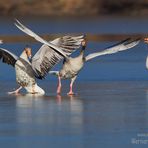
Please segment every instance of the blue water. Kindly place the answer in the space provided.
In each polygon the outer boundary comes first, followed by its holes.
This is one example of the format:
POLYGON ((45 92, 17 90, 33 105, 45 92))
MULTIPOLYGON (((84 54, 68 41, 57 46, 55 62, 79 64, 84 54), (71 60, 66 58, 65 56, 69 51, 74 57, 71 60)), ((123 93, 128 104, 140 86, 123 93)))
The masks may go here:
MULTIPOLYGON (((77 94, 74 96, 67 96, 66 94, 69 89, 69 81, 64 81, 61 97, 56 95, 56 78, 49 76, 43 81, 38 81, 38 84, 46 91, 46 95, 42 97, 38 96, 26 95, 24 90, 19 96, 8 95, 7 92, 17 87, 15 80, 15 73, 13 67, 2 63, 0 63, 0 147, 25 148, 35 147, 37 148, 44 147, 59 148, 57 147, 84 148, 99 148, 119 148, 117 147, 126 148, 147 147, 148 143, 134 143, 133 139, 140 140, 148 140, 148 72, 145 67, 145 62, 148 52, 148 46, 142 42, 137 46, 130 50, 112 55, 103 56, 95 59, 85 64, 85 66, 80 73, 74 86, 74 90, 77 94), (139 134, 145 134, 145 136, 139 136, 139 134)), ((148 21, 144 18, 139 19, 119 18, 96 18, 89 20, 82 19, 80 20, 76 20, 41 18, 36 18, 34 19, 22 19, 25 24, 29 26, 35 31, 41 33, 90 33, 126 33, 130 34, 135 33, 147 33, 148 21)), ((0 34, 23 34, 12 25, 13 19, 2 19, 0 30, 0 34)), ((102 42, 88 42, 86 55, 93 52, 99 51, 115 43, 110 41, 102 42)), ((24 42, 25 43, 6 43, 0 46, 7 49, 16 54, 20 55, 24 47, 28 43, 24 42)), ((40 43, 29 43, 35 53, 41 45, 40 43)), ((61 65, 57 65, 54 69, 59 69, 61 65)))
MULTIPOLYGON (((78 77, 78 80, 88 81, 97 81, 95 80, 103 81, 108 80, 106 81, 119 80, 148 80, 148 72, 145 66, 146 59, 148 52, 148 46, 142 42, 140 42, 140 44, 133 48, 126 51, 111 55, 107 55, 96 58, 91 61, 87 62, 84 67, 80 73, 78 77)), ((107 47, 116 43, 117 42, 113 42, 107 41, 109 42, 88 42, 87 51, 86 49, 85 55, 87 55, 94 52, 100 51, 107 47)), ((15 73, 14 68, 9 65, 0 62, 1 71, 0 74, 0 80, 15 80, 15 73), (9 76, 5 74, 9 72, 9 76)), ((27 43, 17 43, 9 44, 11 43, 7 43, 0 46, 7 49, 19 56, 23 50, 26 44, 27 43)), ((34 54, 35 54, 37 50, 41 47, 41 43, 37 43, 33 44, 28 44, 32 47, 34 54)), ((46 79, 49 80, 54 80, 56 79, 52 76, 47 76, 46 79)), ((59 64, 52 70, 57 70, 61 68, 61 64, 59 64)), ((73 57, 76 56, 74 53, 73 57)), ((79 51, 77 51, 78 55, 79 51)))

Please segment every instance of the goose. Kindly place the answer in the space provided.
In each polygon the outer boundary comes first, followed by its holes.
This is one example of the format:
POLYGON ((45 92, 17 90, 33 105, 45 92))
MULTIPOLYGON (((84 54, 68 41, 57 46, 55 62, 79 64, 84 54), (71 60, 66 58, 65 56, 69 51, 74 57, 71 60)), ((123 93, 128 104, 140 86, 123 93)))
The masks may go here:
MULTIPOLYGON (((68 95, 74 95, 73 88, 73 84, 76 79, 78 74, 83 67, 85 62, 89 61, 94 58, 96 57, 115 53, 129 49, 137 45, 140 41, 140 39, 137 39, 133 40, 130 38, 127 39, 122 41, 112 46, 107 48, 100 52, 98 52, 92 53, 86 56, 84 56, 84 52, 86 47, 86 42, 84 38, 81 42, 82 48, 78 57, 73 58, 69 56, 68 57, 64 57, 64 60, 63 65, 60 71, 51 71, 48 73, 58 76, 58 81, 57 94, 60 94, 61 92, 61 87, 62 87, 61 83, 61 79, 71 79, 70 85, 70 89, 68 93, 68 95)), ((15 24, 17 27, 25 33, 34 38, 38 41, 44 44, 43 47, 44 45, 51 46, 48 44, 50 43, 46 41, 34 32, 19 22, 17 20, 17 24, 15 24)))
POLYGON ((50 71, 49 73, 57 76, 58 77, 58 81, 57 94, 60 94, 61 92, 62 85, 61 83, 61 79, 71 79, 70 85, 70 89, 68 93, 68 95, 74 95, 75 93, 73 91, 73 84, 76 79, 78 75, 78 74, 83 67, 85 62, 86 62, 96 57, 108 54, 112 54, 121 51, 126 50, 135 46, 139 43, 139 39, 138 39, 131 41, 131 39, 127 39, 117 44, 112 46, 113 47, 109 47, 104 50, 100 52, 93 53, 86 56, 84 56, 84 53, 86 45, 86 41, 84 39, 82 42, 82 49, 79 55, 79 56, 72 58, 71 56, 67 61, 65 60, 62 67, 60 71, 50 71))
MULTIPOLYGON (((148 70, 148 57, 147 55, 146 62, 146 67, 148 70)), ((148 44, 148 38, 146 38, 148 37, 144 38, 144 42, 148 44)))
POLYGON ((81 41, 83 40, 84 36, 62 36, 64 37, 57 38, 54 40, 50 42, 48 42, 48 46, 46 45, 41 46, 41 47, 33 57, 32 56, 31 48, 26 46, 22 53, 19 57, 8 50, 3 48, 0 48, 0 60, 2 60, 2 62, 6 63, 14 67, 15 68, 16 76, 16 80, 19 85, 19 88, 14 91, 8 92, 10 94, 18 94, 21 89, 25 88, 28 93, 33 94, 39 94, 44 95, 45 91, 37 85, 36 79, 44 79, 45 77, 48 73, 51 68, 62 59, 67 57, 68 56, 74 51, 81 46, 81 41))
POLYGON ((43 94, 45 93, 44 90, 37 85, 33 71, 30 61, 31 57, 31 48, 29 47, 25 47, 22 53, 19 57, 14 54, 6 49, 2 48, 0 48, 0 58, 2 61, 3 62, 8 64, 14 67, 15 68, 16 76, 16 80, 19 85, 19 88, 14 91, 8 92, 8 94, 18 94, 21 89, 24 88, 26 89, 28 93, 32 93, 33 94, 37 93, 39 94, 43 94))

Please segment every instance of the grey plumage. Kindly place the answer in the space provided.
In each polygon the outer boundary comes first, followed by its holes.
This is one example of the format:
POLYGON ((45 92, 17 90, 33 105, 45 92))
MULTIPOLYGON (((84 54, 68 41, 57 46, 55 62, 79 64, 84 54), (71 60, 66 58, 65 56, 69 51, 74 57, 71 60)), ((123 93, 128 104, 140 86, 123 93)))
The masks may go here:
POLYGON ((85 61, 87 61, 99 56, 110 54, 116 53, 122 51, 129 49, 137 45, 138 43, 139 45, 140 40, 139 38, 134 40, 133 40, 130 38, 127 39, 122 41, 114 45, 109 47, 104 50, 103 51, 90 54, 85 57, 85 61))
MULTIPOLYGON (((55 40, 49 44, 50 43, 46 41, 29 29, 23 25, 19 22, 18 26, 17 24, 16 26, 21 30, 34 38, 38 41, 42 43, 47 45, 48 46, 43 45, 43 50, 45 49, 44 46, 47 48, 51 48, 50 51, 51 55, 49 54, 46 58, 42 56, 40 56, 44 59, 45 58, 45 65, 44 67, 45 71, 43 71, 43 75, 42 77, 51 69, 49 67, 46 72, 46 63, 47 65, 49 64, 51 68, 52 67, 63 58, 64 58, 64 63, 62 69, 58 72, 53 71, 50 73, 58 75, 59 81, 58 90, 57 88, 57 93, 60 93, 61 89, 61 78, 66 79, 70 78, 71 79, 70 90, 69 94, 73 94, 72 87, 73 83, 75 80, 79 71, 81 70, 85 62, 92 59, 93 58, 103 55, 116 53, 122 51, 126 50, 135 46, 139 43, 140 40, 138 39, 135 40, 127 39, 104 50, 103 51, 90 54, 85 57, 84 56, 84 46, 79 56, 75 58, 72 58, 68 56, 72 53, 70 51, 71 47, 75 48, 79 47, 84 39, 83 37, 76 37, 76 43, 69 38, 70 37, 65 37, 67 40, 65 43, 64 38, 59 39, 61 40, 55 40), (55 49, 52 45, 50 44, 54 45, 55 43, 56 47, 55 49), (55 50, 51 52, 51 49, 55 50), (63 52, 59 52, 60 49, 63 52), (75 43, 75 45, 72 44, 75 43), (67 53, 69 52, 70 54, 67 53)), ((42 69, 38 71, 42 72, 42 69)), ((76 49, 72 50, 75 51, 75 50, 76 49)))
POLYGON ((36 39, 38 41, 44 44, 42 46, 37 52, 32 59, 32 67, 34 71, 36 77, 40 79, 44 78, 51 69, 54 66, 60 61, 63 59, 68 59, 68 56, 81 46, 81 42, 84 38, 84 36, 80 36, 74 37, 70 36, 66 36, 59 38, 56 39, 52 41, 48 42, 40 37, 32 31, 22 24, 17 20, 15 24, 19 29, 36 39))
POLYGON ((72 87, 75 80, 78 74, 83 67, 85 62, 90 60, 98 56, 109 54, 111 54, 126 50, 133 47, 137 45, 140 41, 139 39, 134 40, 130 39, 130 38, 120 42, 119 43, 107 48, 104 50, 103 51, 90 54, 85 57, 84 54, 84 46, 79 56, 74 58, 69 57, 69 60, 65 61, 63 65, 61 70, 59 71, 52 71, 48 73, 56 75, 59 77, 59 82, 57 90, 57 93, 60 93, 61 91, 61 78, 64 79, 71 79, 70 90, 68 94, 73 95, 72 87))
POLYGON ((3 48, 0 48, 0 58, 2 61, 3 62, 13 66, 14 67, 16 62, 18 59, 18 57, 12 53, 7 50, 3 48))
POLYGON ((0 48, 0 60, 1 58, 3 62, 11 65, 15 68, 16 74, 16 80, 20 87, 16 91, 10 92, 9 93, 11 94, 16 93, 16 95, 23 86, 27 91, 29 93, 33 93, 43 94, 45 93, 44 90, 37 85, 33 70, 31 64, 28 59, 27 51, 28 49, 28 54, 30 49, 31 48, 25 48, 25 49, 22 53, 19 58, 14 54, 7 50, 3 48, 0 48))

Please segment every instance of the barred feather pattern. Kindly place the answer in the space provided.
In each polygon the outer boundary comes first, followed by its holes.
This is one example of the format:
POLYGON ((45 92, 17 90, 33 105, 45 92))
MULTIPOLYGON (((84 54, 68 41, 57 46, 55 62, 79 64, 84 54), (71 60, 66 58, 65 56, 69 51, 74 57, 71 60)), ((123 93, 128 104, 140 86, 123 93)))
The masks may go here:
POLYGON ((50 42, 51 43, 55 45, 64 51, 64 54, 65 52, 67 56, 71 54, 76 50, 79 48, 80 48, 81 44, 81 43, 84 39, 85 36, 83 35, 79 36, 64 36, 56 39, 50 42))
MULTIPOLYGON (((39 79, 43 79, 52 68, 58 63, 62 60, 64 59, 63 55, 62 55, 54 50, 50 47, 49 46, 44 44, 41 47, 38 51, 34 56, 32 60, 32 67, 35 73, 35 76, 39 79)), ((50 42, 51 43, 55 45, 63 51, 67 56, 71 55, 74 51, 80 47, 81 45, 82 40, 84 40, 84 36, 79 36, 75 37, 69 36, 63 36, 65 37, 58 38, 50 42)))
POLYGON ((32 67, 34 71, 35 75, 38 79, 43 79, 47 74, 53 67, 54 66, 61 60, 63 59, 63 56, 59 54, 46 45, 43 45, 40 49, 35 55, 32 60, 32 67))

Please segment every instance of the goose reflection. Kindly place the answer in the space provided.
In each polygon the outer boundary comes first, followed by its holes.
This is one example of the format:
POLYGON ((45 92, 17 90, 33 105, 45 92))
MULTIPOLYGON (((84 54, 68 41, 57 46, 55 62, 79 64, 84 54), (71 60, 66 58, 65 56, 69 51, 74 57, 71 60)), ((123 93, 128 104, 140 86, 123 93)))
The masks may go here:
MULTIPOLYGON (((43 125, 48 129, 54 128, 60 127, 64 125, 65 126, 66 125, 71 127, 76 126, 80 127, 83 121, 83 116, 82 118, 83 112, 83 105, 82 100, 75 96, 66 97, 58 96, 57 96, 56 100, 55 97, 44 96, 32 95, 29 94, 25 95, 20 95, 16 96, 17 117, 17 119, 19 123, 36 124, 43 125), (51 126, 50 128, 48 127, 51 126)), ((19 130, 25 130, 23 128, 19 130)), ((43 131, 46 132, 46 131, 47 130, 43 131)))
POLYGON ((16 94, 17 106, 20 107, 31 107, 38 102, 44 98, 46 98, 44 96, 37 94, 29 94, 21 95, 23 94, 18 94, 17 96, 16 94))

